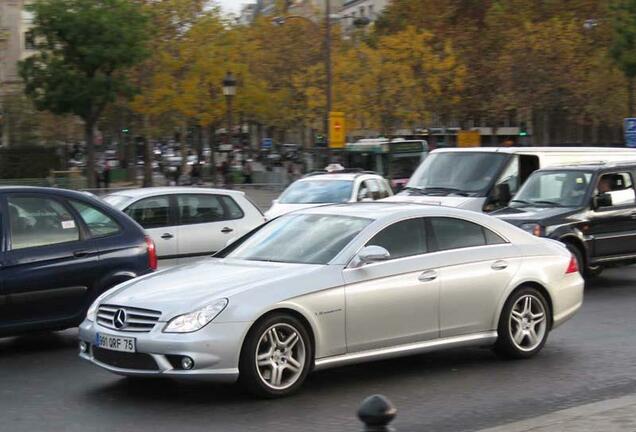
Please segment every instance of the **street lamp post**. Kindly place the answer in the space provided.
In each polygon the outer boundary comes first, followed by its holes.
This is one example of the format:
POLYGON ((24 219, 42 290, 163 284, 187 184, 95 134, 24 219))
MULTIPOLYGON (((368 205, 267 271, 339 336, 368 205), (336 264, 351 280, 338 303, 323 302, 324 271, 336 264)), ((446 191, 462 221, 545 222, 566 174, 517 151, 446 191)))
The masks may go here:
POLYGON ((223 93, 226 99, 227 115, 227 125, 226 144, 232 144, 232 131, 233 127, 232 122, 232 108, 233 98, 235 97, 237 88, 237 82, 234 76, 231 72, 227 72, 227 73, 223 80, 223 93))
MULTIPOLYGON (((332 43, 331 24, 333 19, 340 20, 351 18, 355 26, 359 28, 365 27, 371 23, 370 19, 363 17, 356 18, 352 15, 342 16, 335 16, 331 14, 331 0, 325 0, 325 29, 324 52, 324 58, 326 78, 326 86, 325 90, 326 96, 326 111, 324 115, 324 126, 325 134, 329 137, 329 120, 330 114, 333 108, 333 90, 332 43)), ((283 25, 288 19, 299 19, 309 23, 320 30, 319 26, 313 21, 306 17, 298 15, 288 15, 290 16, 277 17, 273 18, 272 22, 277 25, 283 25)))

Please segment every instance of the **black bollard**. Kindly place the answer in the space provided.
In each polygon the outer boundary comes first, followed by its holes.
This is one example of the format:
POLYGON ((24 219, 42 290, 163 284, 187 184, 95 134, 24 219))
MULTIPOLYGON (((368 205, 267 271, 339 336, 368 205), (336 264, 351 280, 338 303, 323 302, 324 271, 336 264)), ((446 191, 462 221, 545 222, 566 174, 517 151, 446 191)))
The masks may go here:
POLYGON ((358 411, 358 417, 365 425, 364 432, 389 432, 394 430, 389 425, 394 419, 397 413, 397 409, 393 405, 387 398, 381 395, 374 395, 365 399, 362 403, 358 411))

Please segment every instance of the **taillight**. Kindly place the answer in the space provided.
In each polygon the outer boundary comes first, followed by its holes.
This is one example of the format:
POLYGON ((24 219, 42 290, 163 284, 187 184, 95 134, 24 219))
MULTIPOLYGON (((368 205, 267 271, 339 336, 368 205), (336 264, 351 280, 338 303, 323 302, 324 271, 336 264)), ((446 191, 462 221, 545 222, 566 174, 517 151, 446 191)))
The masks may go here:
POLYGON ((158 261, 157 256, 156 247, 153 241, 150 237, 147 236, 145 237, 146 247, 147 245, 148 263, 149 267, 153 270, 157 270, 158 265, 158 261))
POLYGON ((570 262, 566 271, 566 274, 569 274, 579 272, 579 268, 577 259, 572 255, 571 258, 570 262))

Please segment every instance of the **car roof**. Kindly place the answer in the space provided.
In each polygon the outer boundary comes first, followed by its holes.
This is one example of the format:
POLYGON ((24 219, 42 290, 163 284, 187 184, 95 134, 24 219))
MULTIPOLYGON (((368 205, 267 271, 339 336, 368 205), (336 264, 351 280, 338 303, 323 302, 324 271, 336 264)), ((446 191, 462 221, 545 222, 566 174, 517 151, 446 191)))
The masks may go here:
POLYGON ((541 172, 550 171, 587 171, 598 172, 606 170, 610 170, 620 168, 632 170, 636 169, 636 163, 616 162, 591 162, 576 163, 570 163, 562 165, 556 165, 540 169, 541 172))
POLYGON ((220 194, 236 196, 244 196, 245 192, 225 189, 211 188, 183 187, 176 186, 174 187, 154 187, 148 188, 126 189, 115 192, 108 195, 113 195, 124 196, 132 198, 137 198, 171 194, 220 194))
POLYGON ((362 172, 340 173, 341 172, 329 173, 325 172, 325 173, 320 172, 308 174, 308 175, 298 180, 301 181, 310 181, 315 179, 332 181, 331 180, 349 181, 353 181, 357 179, 370 178, 383 178, 379 174, 370 172, 366 172, 362 172))
POLYGON ((365 202, 351 203, 333 204, 315 207, 297 211, 294 214, 304 213, 309 214, 316 214, 335 215, 353 217, 358 217, 377 220, 399 216, 419 215, 424 216, 439 216, 448 214, 449 210, 457 212, 458 215, 466 213, 476 213, 434 205, 408 202, 382 201, 375 201, 373 202, 365 202))
POLYGON ((453 147, 451 148, 441 148, 433 150, 434 153, 463 152, 482 152, 486 153, 521 154, 528 153, 532 154, 539 153, 610 153, 636 153, 636 149, 632 149, 623 147, 480 147, 458 148, 453 147))
POLYGON ((55 194, 72 197, 96 197, 92 194, 87 192, 78 191, 74 190, 50 187, 19 186, 0 186, 0 193, 38 193, 55 194))

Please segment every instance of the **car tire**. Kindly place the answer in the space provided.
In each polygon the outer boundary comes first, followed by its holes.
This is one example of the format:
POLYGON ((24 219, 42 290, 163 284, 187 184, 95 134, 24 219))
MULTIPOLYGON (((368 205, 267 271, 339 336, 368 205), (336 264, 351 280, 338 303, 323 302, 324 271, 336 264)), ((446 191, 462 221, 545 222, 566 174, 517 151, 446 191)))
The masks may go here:
POLYGON ((291 315, 278 313, 266 317, 255 324, 248 334, 243 346, 239 363, 239 381, 247 391, 258 397, 269 398, 283 397, 294 393, 301 387, 309 372, 314 359, 312 343, 307 330, 301 321, 291 315))
POLYGON ((544 296, 539 290, 533 287, 522 287, 512 293, 505 303, 499 319, 498 330, 498 337, 495 347, 495 351, 500 357, 508 359, 522 359, 529 358, 537 354, 546 343, 551 326, 551 311, 549 305, 544 296))
POLYGON ((580 248, 571 243, 566 243, 566 247, 573 255, 576 258, 580 273, 586 279, 592 278, 597 276, 601 274, 604 269, 600 266, 590 267, 586 265, 583 253, 580 248))

